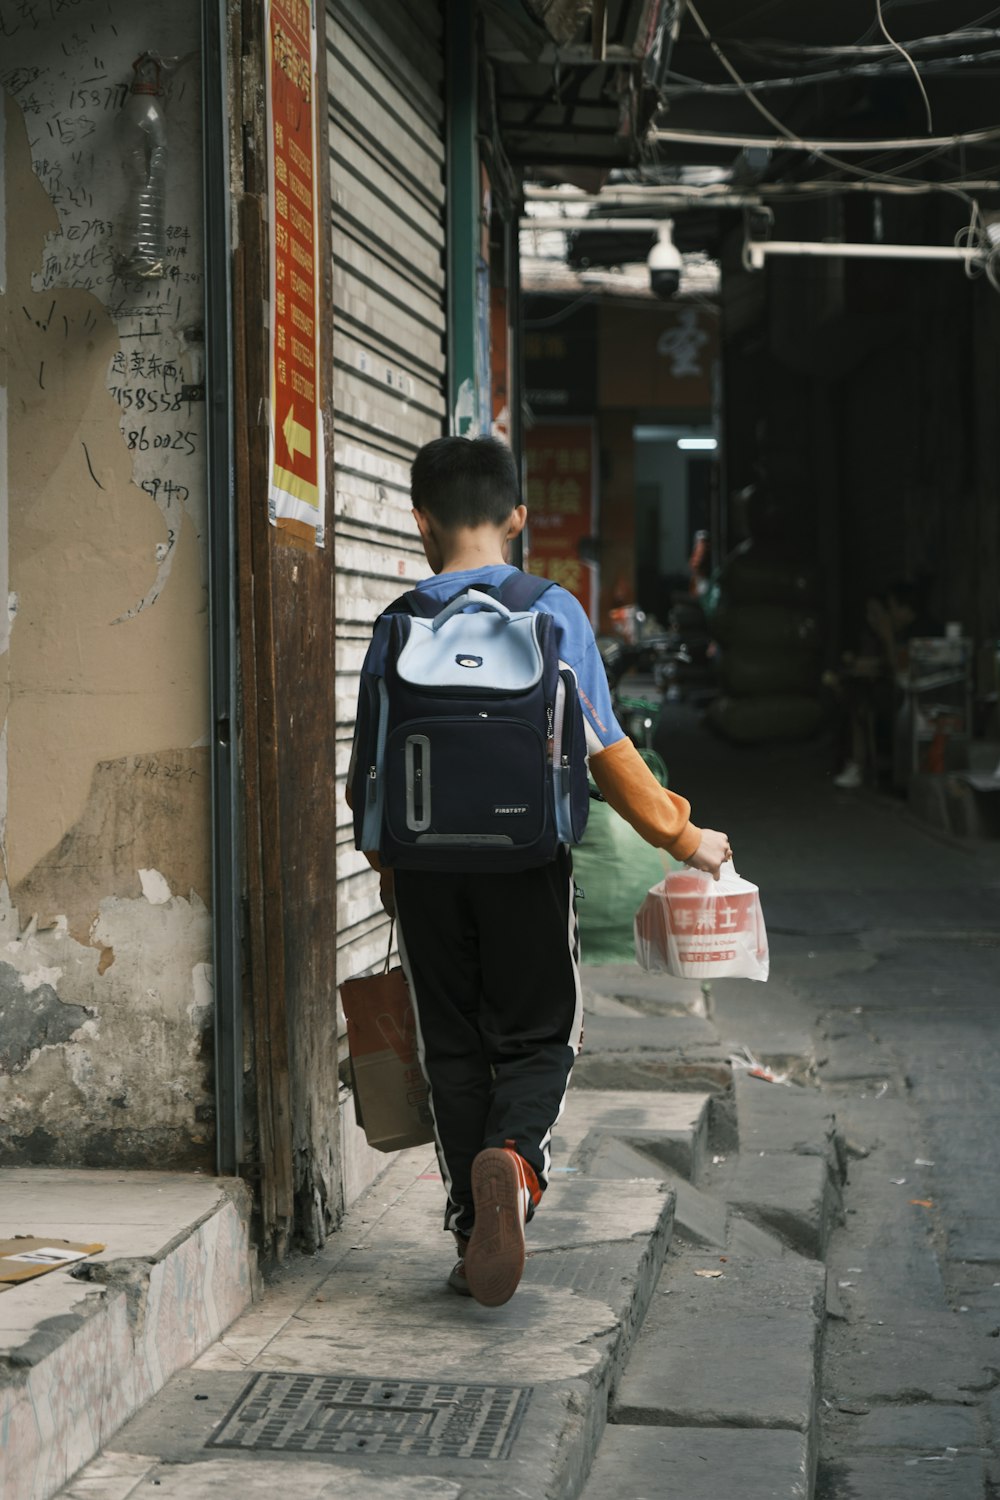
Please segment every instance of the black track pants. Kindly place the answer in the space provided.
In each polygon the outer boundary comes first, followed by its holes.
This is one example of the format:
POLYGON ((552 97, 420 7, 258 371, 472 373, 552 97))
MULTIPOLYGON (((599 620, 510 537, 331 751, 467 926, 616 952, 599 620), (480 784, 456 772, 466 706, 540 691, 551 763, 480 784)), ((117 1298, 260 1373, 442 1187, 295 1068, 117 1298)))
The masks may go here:
POLYGON ((479 1150, 513 1141, 520 1155, 533 1167, 544 1190, 550 1165, 549 1146, 552 1129, 561 1111, 582 1032, 582 1006, 578 967, 578 942, 570 855, 565 849, 551 865, 514 874, 431 874, 397 870, 394 879, 401 956, 416 1011, 421 1064, 428 1082, 440 1164, 447 1195, 445 1227, 468 1235, 473 1224, 470 1166, 479 1150))

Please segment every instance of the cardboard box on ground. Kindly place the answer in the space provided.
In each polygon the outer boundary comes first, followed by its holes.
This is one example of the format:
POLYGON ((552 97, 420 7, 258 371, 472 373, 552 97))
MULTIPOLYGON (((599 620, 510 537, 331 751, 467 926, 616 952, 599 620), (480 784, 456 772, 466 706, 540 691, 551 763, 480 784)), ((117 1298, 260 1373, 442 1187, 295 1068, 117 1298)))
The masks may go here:
POLYGON ((94 1243, 88 1244, 23 1235, 0 1241, 0 1294, 20 1283, 35 1278, 55 1269, 65 1268, 105 1249, 105 1245, 94 1243))

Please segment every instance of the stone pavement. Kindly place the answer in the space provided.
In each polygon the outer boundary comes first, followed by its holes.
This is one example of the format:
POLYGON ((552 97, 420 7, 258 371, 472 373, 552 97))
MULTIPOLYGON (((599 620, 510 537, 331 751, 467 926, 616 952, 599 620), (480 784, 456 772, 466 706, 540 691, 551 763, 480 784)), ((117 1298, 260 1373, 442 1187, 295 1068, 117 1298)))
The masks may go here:
POLYGON ((822 746, 764 748, 740 753, 703 736, 682 713, 671 724, 670 779, 692 797, 700 816, 730 832, 744 873, 760 883, 772 945, 772 980, 761 995, 738 983, 716 986, 715 1021, 726 1034, 739 1028, 751 1048, 777 1044, 783 1030, 812 1038, 821 1100, 835 1115, 848 1158, 844 1221, 834 1225, 826 1247, 831 1289, 823 1359, 816 1500, 906 1500, 931 1492, 945 1500, 986 1500, 1000 1493, 1000 1209, 995 1188, 1000 1168, 1000 1138, 994 1124, 1000 1099, 1000 973, 1000 844, 936 837, 890 799, 834 790, 822 746))
POLYGON ((698 816, 733 835, 742 872, 760 883, 772 942, 771 983, 721 982, 711 994, 627 967, 587 970, 587 1041, 554 1150, 554 1182, 531 1231, 524 1284, 508 1307, 487 1311, 447 1292, 450 1244, 439 1228, 441 1187, 428 1151, 398 1157, 318 1256, 289 1265, 257 1304, 119 1432, 62 1492, 67 1500, 127 1500, 154 1487, 178 1500, 235 1499, 294 1485, 300 1496, 551 1500, 906 1500, 928 1493, 950 1500, 986 1500, 1000 1492, 1000 1212, 995 1197, 1000 1030, 996 1023, 1000 851, 932 840, 893 805, 833 792, 812 748, 738 753, 702 738, 680 720, 668 748, 673 783, 692 796, 698 816), (791 1078, 786 1086, 731 1074, 730 1054, 742 1046, 791 1078))
POLYGON ((604 1063, 602 1088, 577 1078, 553 1143, 554 1178, 529 1232, 529 1256, 521 1288, 506 1308, 487 1310, 447 1289, 453 1242, 440 1231, 442 1187, 430 1150, 402 1153, 358 1203, 322 1253, 288 1266, 253 1307, 118 1434, 63 1492, 65 1500, 126 1500, 152 1487, 175 1497, 269 1495, 292 1483, 303 1496, 459 1496, 477 1500, 601 1495, 622 1440, 649 1456, 658 1477, 652 1493, 704 1500, 737 1493, 749 1446, 771 1487, 758 1493, 792 1497, 809 1495, 816 1454, 816 1374, 825 1316, 825 1271, 800 1245, 820 1246, 840 1182, 834 1123, 800 1091, 803 1113, 786 1106, 774 1123, 761 1103, 793 1091, 757 1081, 745 1090, 745 1121, 733 1114, 728 1059, 700 990, 626 967, 586 971, 588 1056, 604 1063), (781 1213, 754 1204, 739 1174, 739 1133, 752 1140, 752 1167, 766 1160, 779 1166, 781 1213), (666 1087, 646 1065, 660 1059, 673 1080, 683 1060, 713 1089, 666 1087))

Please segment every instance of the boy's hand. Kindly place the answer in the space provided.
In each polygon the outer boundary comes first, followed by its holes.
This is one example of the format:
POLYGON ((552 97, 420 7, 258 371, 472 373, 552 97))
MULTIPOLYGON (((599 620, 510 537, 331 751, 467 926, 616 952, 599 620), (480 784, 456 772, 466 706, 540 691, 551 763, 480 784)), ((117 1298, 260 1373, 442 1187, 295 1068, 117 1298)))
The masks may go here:
POLYGON ((686 862, 690 867, 710 874, 716 879, 720 879, 721 865, 732 858, 732 851, 727 834, 705 828, 702 832, 702 838, 697 850, 686 862))

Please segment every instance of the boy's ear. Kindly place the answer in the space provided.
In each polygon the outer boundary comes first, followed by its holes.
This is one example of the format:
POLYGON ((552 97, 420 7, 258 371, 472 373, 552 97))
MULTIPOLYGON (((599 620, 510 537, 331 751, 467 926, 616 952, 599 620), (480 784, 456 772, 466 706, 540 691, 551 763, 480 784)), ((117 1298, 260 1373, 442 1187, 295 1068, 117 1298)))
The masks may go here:
POLYGON ((513 511, 511 515, 505 540, 510 540, 520 535, 526 523, 527 517, 527 507, 523 504, 519 504, 513 511))
POLYGON ((417 525, 420 535, 425 541, 431 539, 432 533, 430 519, 427 514, 413 506, 411 513, 417 525))

